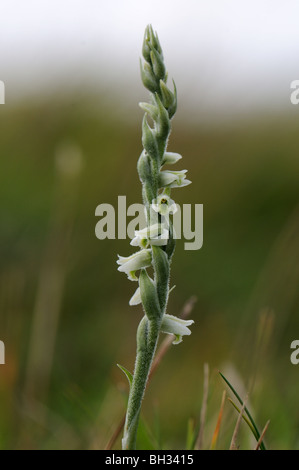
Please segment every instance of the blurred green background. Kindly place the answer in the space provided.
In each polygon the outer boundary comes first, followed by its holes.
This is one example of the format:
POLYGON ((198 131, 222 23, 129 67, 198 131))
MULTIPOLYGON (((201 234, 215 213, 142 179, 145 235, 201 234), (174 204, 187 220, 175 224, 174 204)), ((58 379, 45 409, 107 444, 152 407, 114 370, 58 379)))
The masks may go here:
MULTIPOLYGON (((135 166, 141 150, 141 113, 136 102, 146 100, 148 94, 141 88, 134 91, 125 84, 116 92, 63 87, 28 98, 21 97, 0 107, 0 209, 1 219, 0 242, 0 338, 6 346, 6 364, 0 366, 0 449, 61 449, 104 449, 124 414, 128 388, 125 377, 115 364, 120 363, 132 371, 134 366, 136 329, 142 314, 140 307, 129 307, 128 302, 136 287, 117 271, 117 254, 130 255, 129 240, 98 240, 95 235, 95 208, 102 203, 116 205, 118 195, 127 195, 127 205, 141 201, 141 189, 135 166), (126 93, 133 93, 133 102, 125 103, 126 93)), ((199 105, 191 114, 178 88, 179 102, 168 149, 183 154, 182 164, 193 183, 181 191, 174 190, 173 195, 177 203, 204 204, 204 244, 200 251, 184 251, 183 241, 178 241, 172 267, 172 283, 177 285, 170 298, 168 313, 179 316, 185 302, 193 295, 197 298, 191 316, 195 321, 191 334, 181 345, 170 348, 152 379, 144 401, 139 447, 177 449, 185 448, 188 422, 198 426, 203 392, 203 365, 209 363, 210 382, 203 448, 209 448, 217 420, 223 390, 227 388, 217 372, 222 371, 244 399, 249 391, 248 405, 260 428, 270 419, 265 443, 272 449, 299 449, 298 367, 290 363, 290 343, 299 337, 299 199, 298 118, 294 110, 254 111, 212 122, 206 119, 199 105)), ((230 403, 226 401, 217 448, 229 448, 237 416, 230 403)), ((254 448, 254 442, 244 422, 238 440, 241 448, 254 448)), ((174 76, 180 65, 173 62, 170 76, 174 76)), ((120 437, 112 445, 120 449, 120 437)))

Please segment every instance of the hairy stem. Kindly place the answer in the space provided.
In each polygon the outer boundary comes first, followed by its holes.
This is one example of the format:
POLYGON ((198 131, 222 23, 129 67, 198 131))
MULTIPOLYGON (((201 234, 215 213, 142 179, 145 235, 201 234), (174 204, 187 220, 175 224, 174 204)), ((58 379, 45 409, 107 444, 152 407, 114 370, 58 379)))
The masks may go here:
POLYGON ((124 432, 124 436, 122 442, 122 446, 123 450, 134 450, 136 447, 136 440, 140 411, 142 402, 151 366, 154 357, 160 330, 160 321, 155 319, 149 321, 145 315, 139 325, 137 332, 137 351, 134 375, 131 387, 128 404, 124 432))

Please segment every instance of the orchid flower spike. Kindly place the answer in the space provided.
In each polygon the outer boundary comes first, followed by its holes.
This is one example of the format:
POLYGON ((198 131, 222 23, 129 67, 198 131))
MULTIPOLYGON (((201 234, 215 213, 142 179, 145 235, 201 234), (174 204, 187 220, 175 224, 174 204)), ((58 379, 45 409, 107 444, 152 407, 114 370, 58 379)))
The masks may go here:
POLYGON ((142 192, 146 218, 146 227, 136 231, 130 245, 139 248, 133 255, 125 257, 119 256, 117 262, 119 271, 126 273, 130 281, 138 281, 138 287, 128 303, 132 306, 142 304, 144 315, 140 322, 137 332, 137 351, 134 374, 130 373, 122 367, 130 381, 130 390, 121 448, 131 450, 135 448, 140 409, 160 333, 175 334, 175 344, 181 343, 183 337, 191 334, 189 327, 193 324, 193 320, 182 320, 166 313, 169 294, 170 267, 175 247, 175 241, 173 223, 167 215, 176 213, 177 207, 171 196, 172 188, 182 187, 192 183, 186 179, 186 170, 176 171, 162 170, 163 165, 174 165, 182 158, 180 154, 166 151, 171 129, 171 121, 177 109, 177 90, 173 81, 173 91, 166 85, 168 76, 165 65, 162 49, 157 35, 151 26, 147 26, 142 47, 141 76, 144 85, 150 93, 150 103, 140 103, 141 109, 145 112, 142 124, 142 141, 143 149, 137 163, 138 176, 142 184, 142 192))

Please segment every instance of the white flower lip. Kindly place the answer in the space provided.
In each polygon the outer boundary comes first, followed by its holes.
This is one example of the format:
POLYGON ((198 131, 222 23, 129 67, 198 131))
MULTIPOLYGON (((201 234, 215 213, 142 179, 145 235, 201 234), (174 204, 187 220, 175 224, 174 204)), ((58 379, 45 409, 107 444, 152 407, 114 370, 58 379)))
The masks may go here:
POLYGON ((140 287, 138 287, 135 292, 131 298, 129 302, 129 305, 132 306, 138 305, 142 302, 141 301, 140 287))
POLYGON ((177 212, 177 206, 175 202, 167 195, 166 194, 162 194, 157 197, 157 199, 154 199, 151 205, 152 209, 156 212, 159 213, 164 216, 170 213, 174 214, 175 213, 177 212))
POLYGON ((143 249, 139 251, 128 257, 123 257, 118 254, 119 259, 117 261, 118 266, 118 271, 123 272, 127 274, 130 280, 138 280, 135 276, 135 271, 144 268, 151 266, 151 249, 143 249))
POLYGON ((152 245, 161 246, 166 245, 168 241, 169 235, 168 230, 160 224, 154 224, 149 227, 147 227, 141 230, 134 232, 134 237, 130 243, 133 246, 145 247, 148 243, 152 245))
POLYGON ((173 344, 179 344, 182 340, 182 336, 189 335, 191 334, 191 330, 188 327, 192 325, 195 322, 192 320, 184 320, 174 316, 166 314, 162 317, 161 331, 168 334, 172 334, 176 336, 176 338, 173 344))

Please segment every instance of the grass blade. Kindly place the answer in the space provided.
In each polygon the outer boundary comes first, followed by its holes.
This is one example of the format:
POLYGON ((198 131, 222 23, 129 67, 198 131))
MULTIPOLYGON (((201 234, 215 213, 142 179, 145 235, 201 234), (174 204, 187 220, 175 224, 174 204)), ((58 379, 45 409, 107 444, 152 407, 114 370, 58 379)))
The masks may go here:
MULTIPOLYGON (((243 419, 249 427, 251 431, 256 439, 257 440, 259 439, 259 435, 258 437, 254 428, 248 418, 243 413, 243 419)), ((228 400, 234 407, 238 412, 239 413, 241 413, 241 411, 239 407, 231 400, 233 399, 228 398, 228 400)))
POLYGON ((207 407, 208 396, 209 386, 209 367, 207 363, 205 363, 204 366, 204 374, 203 395, 202 404, 200 416, 200 424, 198 436, 195 445, 194 450, 198 450, 202 449, 203 441, 204 428, 205 424, 207 407))
POLYGON ((260 447, 265 434, 267 430, 270 423, 270 420, 268 420, 263 430, 259 439, 255 448, 255 450, 258 450, 260 447))
POLYGON ((229 450, 238 450, 238 445, 237 447, 236 441, 240 426, 241 421, 244 415, 245 405, 246 407, 247 397, 243 404, 239 414, 238 417, 233 434, 229 450))
POLYGON ((226 391, 224 391, 222 397, 222 399, 219 413, 215 429, 213 435, 210 447, 210 450, 215 450, 216 448, 217 443, 220 429, 220 426, 222 421, 224 406, 225 405, 226 391))
MULTIPOLYGON (((261 439, 260 438, 260 434, 256 425, 247 407, 245 407, 244 410, 247 415, 250 422, 251 422, 253 429, 254 427, 255 432, 254 434, 257 440, 261 439)), ((243 402, 242 400, 236 391, 230 383, 223 374, 219 371, 219 373, 223 379, 229 387, 241 405, 242 406, 243 406, 243 402)), ((261 442, 260 447, 262 450, 266 450, 266 448, 263 442, 261 442)))
POLYGON ((196 437, 195 432, 195 423, 194 418, 189 418, 187 426, 186 448, 186 450, 193 450, 196 437))

